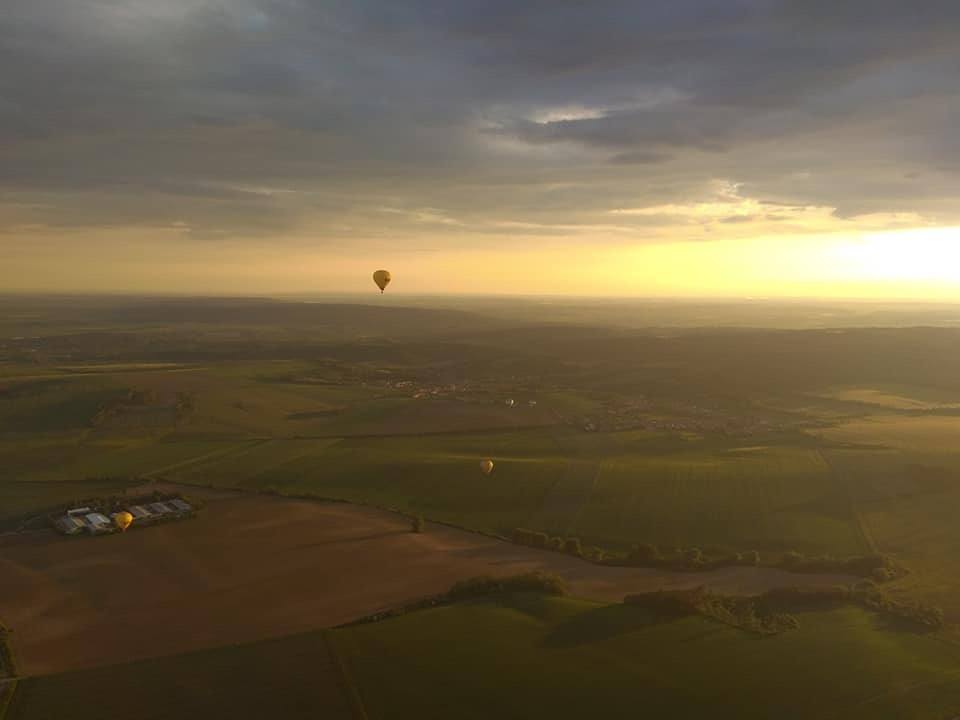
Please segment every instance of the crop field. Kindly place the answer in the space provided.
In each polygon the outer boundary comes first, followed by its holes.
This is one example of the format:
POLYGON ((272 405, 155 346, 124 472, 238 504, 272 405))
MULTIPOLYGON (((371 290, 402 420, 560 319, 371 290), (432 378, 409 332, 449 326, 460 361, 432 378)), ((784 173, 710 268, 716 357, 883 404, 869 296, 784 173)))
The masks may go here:
MULTIPOLYGON (((483 476, 478 468, 479 459, 487 456, 491 448, 517 448, 521 443, 517 438, 493 435, 488 438, 480 436, 428 437, 404 439, 348 438, 337 441, 293 441, 281 449, 291 454, 290 459, 265 470, 241 483, 245 487, 268 487, 294 494, 307 493, 421 512, 432 518, 488 530, 508 531, 521 524, 538 508, 546 491, 565 462, 562 457, 516 455, 504 457, 497 453, 497 469, 490 477, 483 476)), ((216 470, 215 466, 200 469, 198 474, 216 470)))
POLYGON ((960 506, 960 489, 952 489, 897 498, 895 501, 875 501, 862 503, 862 512, 865 523, 880 550, 896 554, 913 572, 898 584, 899 589, 910 596, 919 597, 942 608, 953 625, 953 633, 960 631, 960 597, 957 590, 957 579, 960 575, 960 532, 956 520, 956 508, 960 506))
POLYGON ((748 329, 755 307, 726 330, 715 327, 723 308, 638 307, 629 320, 610 309, 579 313, 547 303, 493 313, 370 305, 218 299, 0 299, 0 473, 0 618, 8 626, 25 676, 7 720, 59 717, 350 717, 350 677, 371 718, 524 717, 687 717, 942 720, 960 714, 960 530, 955 511, 960 504, 960 331, 941 328, 748 329), (772 587, 852 584, 859 578, 740 566, 705 572, 602 566, 568 555, 513 545, 464 528, 507 535, 520 526, 622 553, 640 542, 719 555, 757 549, 766 564, 788 551, 840 557, 884 552, 909 571, 884 587, 896 599, 929 602, 945 610, 946 630, 931 637, 892 632, 876 616, 852 609, 802 614, 800 629, 764 639, 698 617, 663 623, 619 603, 626 593, 703 585, 728 594, 756 594, 772 587), (62 538, 41 527, 46 510, 78 499, 173 487, 207 501, 196 519, 101 537, 62 538), (567 579, 572 599, 512 596, 413 613, 387 622, 330 630, 335 625, 444 591, 455 581, 482 574, 505 575, 537 568, 567 579), (427 520, 424 533, 410 532, 413 513, 427 520), (478 461, 490 457, 496 467, 484 476, 478 461))
MULTIPOLYGON (((910 574, 894 585, 907 596, 919 598, 942 608, 946 614, 952 635, 960 634, 960 595, 957 584, 960 573, 960 526, 956 521, 955 509, 960 505, 960 449, 951 444, 928 444, 929 450, 919 450, 909 437, 901 442, 905 449, 879 445, 872 451, 857 449, 834 449, 824 453, 839 478, 849 486, 866 540, 878 551, 892 555, 911 570, 910 574)), ((885 438, 874 435, 870 438, 878 441, 885 438)), ((928 418, 912 418, 921 421, 928 418)))
POLYGON ((924 720, 951 716, 960 701, 960 649, 934 639, 882 629, 871 615, 855 608, 800 614, 801 629, 764 639, 698 616, 664 622, 641 608, 523 594, 513 594, 407 614, 387 621, 41 677, 21 681, 6 720, 38 720, 55 717, 98 718, 234 717, 349 718, 359 704, 370 720, 435 719, 461 717, 635 718, 639 714, 676 718, 712 717, 725 719, 814 718, 821 720, 924 720))
POLYGON ((0 598, 0 617, 16 631, 12 637, 25 675, 49 674, 280 636, 330 626, 446 590, 456 581, 484 574, 501 575, 541 568, 564 575, 578 595, 618 602, 626 594, 658 587, 708 585, 728 593, 757 593, 772 587, 799 584, 819 586, 853 582, 853 578, 833 575, 794 575, 767 568, 740 567, 695 574, 636 568, 601 567, 567 555, 522 547, 446 527, 430 525, 423 534, 411 534, 409 520, 396 514, 339 503, 322 503, 204 491, 206 506, 195 519, 94 538, 64 538, 50 533, 0 537, 0 575, 6 583, 0 598))
POLYGON ((1 477, 41 481, 47 480, 64 481, 97 476, 117 477, 146 475, 197 458, 249 442, 242 439, 208 439, 191 436, 168 435, 160 438, 119 438, 114 440, 29 443, 3 443, 0 447, 0 460, 7 464, 1 477))
POLYGON ((30 482, 0 481, 0 529, 5 529, 7 525, 17 525, 43 509, 64 504, 81 498, 119 494, 132 483, 122 480, 95 480, 73 482, 30 482))
POLYGON ((960 407, 960 397, 951 392, 946 392, 941 388, 935 388, 912 385, 890 385, 880 388, 846 387, 831 388, 823 395, 846 402, 857 403, 895 410, 921 410, 952 409, 960 407))
POLYGON ((76 430, 85 428, 101 406, 122 395, 125 390, 97 380, 92 381, 48 380, 37 380, 7 387, 3 394, 3 401, 0 405, 0 424, 19 433, 43 434, 76 430))
POLYGON ((960 455, 960 416, 925 415, 916 417, 897 415, 877 415, 840 424, 823 432, 826 438, 840 442, 889 447, 901 450, 919 452, 928 452, 960 455))
POLYGON ((627 544, 643 539, 663 544, 694 544, 765 550, 795 549, 816 553, 855 554, 865 550, 852 528, 849 505, 817 449, 779 447, 732 448, 727 451, 707 453, 695 447, 689 452, 670 455, 630 455, 604 460, 593 483, 593 490, 569 533, 627 544))
POLYGON ((354 718, 349 698, 342 688, 338 670, 320 633, 209 650, 21 681, 6 720, 39 720, 65 717, 95 720, 153 720, 194 717, 256 719, 272 718, 350 720, 354 718))
POLYGON ((870 456, 858 451, 851 456, 847 452, 835 451, 830 454, 831 461, 848 479, 855 493, 859 516, 869 539, 878 550, 895 556, 911 570, 910 574, 895 585, 908 596, 919 597, 944 609, 954 634, 960 633, 960 594, 956 583, 960 573, 960 527, 956 520, 956 508, 960 506, 960 456, 944 449, 932 452, 909 450, 879 449, 870 456))
POLYGON ((795 549, 817 553, 856 554, 864 549, 850 513, 849 501, 817 449, 784 446, 718 447, 717 442, 633 433, 588 435, 564 428, 503 433, 329 440, 277 440, 234 455, 229 454, 169 475, 185 481, 344 499, 423 513, 428 517, 486 531, 509 533, 514 527, 529 527, 563 535, 577 535, 596 544, 628 548, 632 543, 693 544, 776 551, 795 549), (488 478, 480 474, 476 463, 483 457, 494 457, 497 467, 488 478))
POLYGON ((417 612, 383 622, 335 630, 333 635, 371 719, 448 718, 453 707, 460 718, 521 717, 579 718, 594 717, 729 718, 739 720, 779 718, 816 718, 820 720, 922 720, 951 717, 960 702, 960 649, 929 638, 883 630, 874 617, 858 609, 800 614, 800 629, 765 639, 700 617, 659 621, 640 608, 537 596, 516 595, 417 612))
MULTIPOLYGON (((522 526, 622 552, 637 543, 701 548, 709 553, 757 550, 769 560, 786 551, 843 556, 884 551, 911 570, 893 590, 943 606, 954 634, 960 632, 960 532, 950 510, 960 503, 960 382, 949 358, 957 336, 920 331, 636 333, 592 327, 456 327, 455 337, 419 327, 420 317, 403 326, 419 336, 396 337, 391 320, 377 319, 378 334, 343 326, 350 307, 300 307, 297 321, 285 322, 282 307, 268 306, 262 325, 220 325, 221 312, 243 320, 247 312, 216 305, 205 322, 142 317, 146 305, 132 308, 133 327, 112 312, 105 318, 18 330, 32 347, 0 361, 0 531, 8 531, 55 505, 94 495, 114 494, 148 479, 337 499, 385 507, 503 536, 522 526), (487 456, 495 461, 494 474, 484 477, 477 464, 487 456)), ((267 624, 269 634, 317 627, 299 619, 288 627, 267 624)), ((188 559, 195 549, 170 538, 171 547, 188 559)), ((216 539, 190 536, 195 543, 223 548, 216 539)), ((188 580, 168 577, 169 588, 188 580)))
MULTIPOLYGON (((938 453, 937 465, 960 470, 960 454, 946 450, 960 433, 960 417, 895 415, 878 406, 878 415, 850 417, 809 434, 789 433, 758 439, 652 430, 588 433, 557 420, 600 411, 595 394, 566 392, 543 392, 536 407, 440 398, 412 399, 409 392, 357 383, 318 382, 324 368, 302 360, 186 366, 107 364, 79 377, 10 383, 0 403, 0 413, 17 432, 0 440, 0 521, 71 499, 70 482, 95 477, 165 477, 190 483, 336 498, 404 510, 470 528, 504 534, 519 526, 580 538, 586 543, 625 550, 637 542, 773 553, 795 550, 810 554, 853 555, 870 550, 863 520, 850 504, 853 492, 882 447, 889 445, 902 463, 927 462, 938 453), (192 398, 189 413, 178 419, 171 414, 174 400, 184 395, 192 398), (491 456, 497 465, 489 478, 478 473, 477 462, 491 456), (121 401, 133 390, 152 398, 143 407, 121 401), (106 420, 95 421, 99 407, 122 399, 106 420), (53 482, 51 487, 11 485, 11 481, 53 482)), ((910 399, 923 393, 905 389, 897 397, 910 399)))

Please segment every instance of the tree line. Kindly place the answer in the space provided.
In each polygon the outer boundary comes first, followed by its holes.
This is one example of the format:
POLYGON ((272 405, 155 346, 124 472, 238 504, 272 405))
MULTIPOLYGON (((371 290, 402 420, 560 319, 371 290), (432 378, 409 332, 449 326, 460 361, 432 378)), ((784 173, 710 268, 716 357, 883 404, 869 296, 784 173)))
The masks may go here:
POLYGON ((827 573, 852 575, 880 582, 887 582, 904 576, 908 571, 889 556, 880 553, 844 558, 835 558, 828 555, 808 556, 796 551, 789 551, 776 560, 764 562, 758 550, 710 556, 698 546, 663 549, 652 543, 638 543, 628 552, 617 552, 595 547, 584 548, 579 538, 552 536, 544 532, 523 528, 515 528, 512 534, 512 541, 519 545, 569 554, 605 565, 635 567, 646 567, 682 571, 706 571, 738 566, 777 568, 796 573, 823 574, 827 573))
POLYGON ((691 589, 663 591, 627 595, 624 599, 625 604, 640 606, 662 617, 681 617, 699 614, 751 632, 768 635, 798 628, 800 624, 795 613, 830 610, 852 605, 880 614, 890 625, 899 629, 922 633, 939 631, 943 627, 944 617, 941 609, 924 603, 894 598, 885 593, 873 581, 864 581, 853 587, 838 586, 817 588, 802 588, 794 587, 776 588, 757 596, 747 597, 724 596, 712 593, 702 586, 691 589))

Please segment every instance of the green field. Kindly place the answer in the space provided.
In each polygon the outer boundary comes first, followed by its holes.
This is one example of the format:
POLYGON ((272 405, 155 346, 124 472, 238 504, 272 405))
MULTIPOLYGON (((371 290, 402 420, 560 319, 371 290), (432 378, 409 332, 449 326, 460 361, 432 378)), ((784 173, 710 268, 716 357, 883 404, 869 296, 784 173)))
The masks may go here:
POLYGON ((636 606, 598 604, 575 599, 516 593, 415 612, 386 621, 256 643, 21 681, 6 720, 112 718, 231 717, 348 718, 359 703, 370 720, 465 718, 630 718, 641 717, 818 720, 922 720, 953 717, 960 705, 960 647, 933 638, 883 629, 876 616, 855 608, 799 614, 801 629, 763 638, 700 616, 663 620, 636 606), (339 659, 329 655, 328 641, 339 659))
POLYGON ((168 474, 182 481, 346 499, 424 513, 428 517, 488 531, 508 533, 515 527, 531 527, 562 535, 576 535, 596 544, 625 548, 639 541, 667 544, 700 544, 724 547, 856 554, 864 549, 851 518, 848 498, 834 483, 829 469, 818 450, 776 445, 746 448, 693 438, 685 440, 651 433, 622 433, 591 435, 560 428, 503 433, 408 437, 309 440, 280 439, 168 474), (478 473, 479 458, 494 457, 496 470, 489 478, 478 473))
POLYGON ((600 605, 571 599, 515 596, 418 612, 384 622, 338 630, 333 634, 371 718, 512 718, 535 717, 568 718, 751 718, 909 720, 948 717, 960 707, 960 649, 933 639, 882 630, 875 617, 855 609, 800 615, 801 629, 766 639, 699 617, 659 622, 637 607, 600 605))
MULTIPOLYGON (((575 425, 584 412, 597 416, 607 395, 586 390, 541 393, 538 407, 507 408, 488 398, 411 399, 409 392, 375 384, 380 372, 397 373, 396 365, 365 362, 373 384, 333 382, 326 365, 301 361, 233 362, 180 367, 102 364, 79 376, 12 382, 0 402, 0 414, 12 432, 0 437, 0 521, 71 498, 71 483, 91 477, 161 477, 193 483, 339 498, 421 513, 429 518, 505 535, 518 525, 582 539, 585 543, 624 550, 637 542, 734 550, 850 555, 871 549, 861 516, 851 504, 852 478, 864 475, 881 445, 890 444, 897 452, 923 456, 939 453, 958 430, 957 418, 899 415, 853 416, 813 434, 794 431, 749 438, 656 429, 585 433, 575 425), (131 391, 149 393, 151 401, 142 407, 122 401, 131 391), (483 456, 496 460, 495 474, 484 478, 476 467, 483 456), (180 417, 172 410, 177 398, 191 397, 190 413, 180 417), (106 419, 97 411, 114 403, 106 419), (845 453, 839 472, 836 456, 845 453)), ((780 414, 802 412, 788 403, 780 414)))
POLYGON ((69 483, 92 477, 160 477, 192 483, 338 498, 400 509, 470 528, 505 534, 522 525, 621 550, 639 542, 775 553, 793 549, 812 554, 853 555, 868 550, 846 489, 822 455, 834 438, 819 440, 795 431, 756 439, 654 429, 588 433, 563 420, 598 411, 603 394, 543 392, 536 407, 507 408, 486 399, 412 399, 409 393, 354 384, 314 384, 324 367, 290 361, 266 363, 225 363, 168 370, 101 367, 94 378, 28 381, 12 385, 0 408, 8 417, 30 419, 0 441, 0 498, 6 499, 2 516, 13 517, 71 497, 69 483), (121 398, 135 390, 153 398, 144 406, 126 404, 121 398), (190 413, 180 418, 172 409, 177 397, 191 397, 190 413), (480 458, 494 457, 496 472, 485 478, 476 467, 480 458), (116 407, 104 420, 98 409, 112 401, 116 407), (49 488, 22 484, 26 481, 53 483, 49 488))
POLYGON ((873 445, 875 449, 835 449, 824 453, 838 477, 850 487, 859 519, 868 542, 877 550, 894 556, 912 571, 909 575, 895 584, 897 591, 942 607, 951 623, 950 631, 955 635, 960 631, 960 595, 957 584, 960 573, 960 525, 956 521, 955 509, 960 505, 960 444, 957 440, 957 417, 916 417, 882 418, 854 422, 835 431, 846 436, 854 435, 863 443, 873 445))
POLYGON ((898 587, 936 601, 960 618, 954 578, 960 576, 960 533, 949 512, 960 494, 960 418, 955 414, 960 388, 952 359, 960 350, 960 333, 920 328, 819 331, 670 329, 647 332, 551 323, 530 326, 455 312, 259 302, 118 301, 103 299, 19 311, 7 334, 30 336, 27 351, 10 350, 0 362, 0 525, 5 529, 54 504, 118 490, 144 477, 342 499, 393 508, 483 531, 508 534, 518 525, 621 551, 639 542, 720 552, 757 550, 771 558, 786 551, 847 556, 879 550, 893 555, 914 570, 898 587), (477 468, 480 458, 493 457, 496 471, 487 478, 477 468), (623 407, 630 408, 625 426, 615 424, 623 407))
POLYGON ((0 482, 0 528, 4 529, 17 527, 20 523, 31 518, 40 511, 84 498, 109 496, 121 493, 130 484, 121 480, 116 481, 85 480, 72 482, 0 482))
POLYGON ((157 720, 169 718, 229 718, 259 720, 270 718, 353 720, 351 701, 343 688, 339 669, 328 651, 323 635, 316 633, 249 645, 235 646, 72 673, 20 680, 6 720, 52 720, 62 718, 81 720, 157 720))

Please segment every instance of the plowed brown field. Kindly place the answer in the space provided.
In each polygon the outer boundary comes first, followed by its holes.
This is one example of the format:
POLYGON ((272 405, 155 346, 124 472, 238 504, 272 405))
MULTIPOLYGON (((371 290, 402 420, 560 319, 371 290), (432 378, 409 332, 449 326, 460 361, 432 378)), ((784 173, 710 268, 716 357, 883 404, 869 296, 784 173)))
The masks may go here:
POLYGON ((519 547, 477 534, 429 524, 424 534, 411 534, 407 519, 388 512, 351 505, 213 493, 198 518, 99 538, 65 539, 50 533, 0 538, 0 618, 15 631, 12 635, 24 675, 41 675, 274 637, 338 624, 447 589, 455 581, 482 574, 506 575, 538 568, 566 576, 575 596, 619 602, 629 592, 705 584, 725 593, 752 594, 779 585, 820 585, 852 582, 851 577, 821 575, 792 575, 770 569, 734 568, 708 573, 686 574, 654 570, 601 567, 563 555, 519 547))

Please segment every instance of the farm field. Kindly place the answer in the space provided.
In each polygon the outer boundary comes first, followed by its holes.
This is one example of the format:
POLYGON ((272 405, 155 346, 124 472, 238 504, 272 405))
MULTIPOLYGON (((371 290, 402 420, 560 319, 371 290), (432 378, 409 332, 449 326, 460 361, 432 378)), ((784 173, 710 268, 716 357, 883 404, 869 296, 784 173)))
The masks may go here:
POLYGON ((960 401, 955 397, 952 402, 944 399, 944 393, 935 389, 918 387, 894 387, 882 389, 870 388, 836 388, 824 395, 844 402, 857 403, 895 410, 922 410, 957 409, 960 405, 960 401))
MULTIPOLYGON (((301 362, 231 363, 174 372, 160 370, 98 374, 96 397, 122 398, 134 392, 152 399, 144 406, 121 403, 101 421, 83 378, 65 386, 84 402, 74 412, 71 430, 0 437, 0 498, 8 498, 0 515, 14 520, 70 495, 68 488, 33 486, 35 503, 17 482, 66 483, 91 478, 165 477, 191 483, 336 498, 422 513, 430 518, 503 535, 524 525, 554 534, 579 536, 587 543, 625 550, 637 542, 779 553, 788 550, 849 556, 865 550, 842 488, 837 487, 814 439, 798 433, 770 437, 765 443, 704 433, 678 434, 662 429, 587 434, 566 422, 573 400, 545 392, 538 406, 513 408, 448 399, 413 399, 391 390, 378 398, 371 388, 290 383, 317 370, 301 362), (163 409, 185 394, 191 398, 189 415, 168 425, 144 424, 152 403, 163 409), (496 458, 496 472, 485 479, 476 469, 482 457, 496 458)), ((30 383, 15 387, 14 405, 29 396, 35 424, 61 407, 59 385, 31 391, 30 383)))
POLYGON ((840 442, 882 446, 915 453, 929 453, 960 456, 960 417, 951 415, 947 416, 933 415, 912 416, 898 415, 878 415, 842 423, 823 431, 824 438, 840 442))
POLYGON ((334 630, 334 644, 345 659, 370 719, 445 718, 455 706, 459 717, 635 718, 640 717, 755 719, 924 720, 949 716, 960 701, 960 648, 933 639, 881 629, 875 617, 857 608, 799 614, 800 629, 765 639, 698 616, 668 621, 656 619, 641 608, 531 595, 514 595, 415 612, 378 623, 334 630))
POLYGON ((338 670, 321 634, 310 634, 247 645, 232 645, 222 648, 39 678, 22 679, 5 720, 38 720, 64 717, 119 720, 159 720, 163 718, 189 717, 232 718, 256 720, 273 717, 291 718, 295 720, 320 717, 332 720, 353 720, 354 716, 349 697, 342 687, 338 670))
POLYGON ((960 502, 960 418, 933 416, 882 416, 852 421, 828 430, 831 436, 854 440, 871 449, 834 449, 824 453, 837 474, 851 489, 861 524, 872 547, 897 558, 912 571, 894 585, 898 591, 941 607, 949 620, 951 634, 960 633, 960 594, 957 583, 960 572, 960 528, 955 520, 955 509, 960 502))
POLYGON ((99 480, 95 479, 69 482, 19 482, 5 481, 0 484, 0 526, 11 532, 25 522, 37 518, 37 513, 47 508, 70 503, 82 498, 113 495, 122 493, 132 483, 122 480, 99 480))
POLYGON ((565 428, 498 433, 409 438, 346 438, 336 441, 278 440, 232 458, 204 463, 170 475, 178 480, 331 497, 401 509, 475 529, 507 534, 517 527, 530 527, 609 547, 629 548, 633 543, 686 544, 776 552, 794 549, 815 553, 856 554, 863 551, 843 489, 837 486, 817 449, 774 446, 743 448, 695 438, 678 443, 667 435, 624 433, 587 437, 565 428), (496 458, 496 472, 485 478, 476 470, 479 457, 496 458))
POLYGON ((68 539, 46 533, 0 539, 0 570, 10 589, 0 595, 0 617, 17 632, 12 636, 24 675, 43 675, 284 635, 334 625, 448 589, 456 581, 483 574, 505 575, 539 568, 566 576, 575 595, 616 602, 628 593, 664 587, 691 587, 705 584, 725 593, 754 594, 774 586, 848 584, 855 579, 837 575, 795 575, 765 568, 739 567, 705 573, 602 567, 565 555, 525 548, 447 527, 430 525, 424 534, 411 534, 408 519, 391 513, 342 504, 211 493, 197 519, 101 537, 68 539))
MULTIPOLYGON (((380 315, 349 327, 349 307, 200 303, 193 322, 172 318, 187 305, 178 301, 167 310, 147 303, 85 320, 17 329, 19 340, 0 339, 0 572, 13 591, 0 594, 0 619, 10 626, 27 676, 23 701, 35 716, 57 712, 39 679, 57 696, 82 698, 74 673, 113 667, 132 689, 148 662, 308 633, 444 590, 463 577, 545 569, 567 578, 577 599, 616 604, 628 592, 706 584, 723 593, 753 593, 781 585, 852 583, 855 579, 740 567, 704 573, 601 567, 568 556, 511 545, 463 529, 508 536, 519 527, 580 539, 585 548, 624 552, 648 542, 669 553, 700 550, 712 557, 755 550, 769 563, 794 550, 810 558, 885 553, 910 571, 884 586, 890 597, 934 604, 945 611, 944 644, 960 638, 960 532, 952 511, 960 502, 960 427, 955 407, 960 391, 952 357, 960 353, 960 332, 932 329, 815 331, 656 329, 648 331, 552 324, 521 326, 505 321, 473 327, 454 311, 433 328, 403 310, 364 308, 355 317, 380 315), (62 540, 43 528, 44 512, 86 498, 130 492, 174 482, 210 501, 197 520, 95 539, 62 540), (424 516, 428 532, 414 535, 405 513, 424 516), (492 475, 480 473, 479 460, 489 457, 496 463, 492 475)), ((895 717, 911 718, 912 705, 940 709, 936 688, 952 689, 943 658, 927 653, 936 642, 883 632, 851 614, 811 614, 792 641, 774 640, 769 685, 791 688, 786 656, 813 657, 828 631, 846 640, 843 663, 871 664, 853 651, 883 659, 865 682, 882 686, 899 663, 911 689, 896 684, 895 717)), ((575 689, 581 663, 644 679, 655 672, 607 643, 625 642, 634 630, 569 648, 550 649, 530 634, 517 655, 550 668, 575 689)), ((718 664, 758 675, 767 648, 748 637, 717 651, 718 664)), ((879 691, 824 683, 843 718, 877 705, 879 691)), ((745 681, 681 655, 694 644, 676 636, 676 669, 693 662, 699 677, 713 672, 734 688, 745 681)), ((374 667, 362 669, 372 717, 383 716, 374 667)), ((227 655, 210 655, 195 672, 214 687, 227 655)), ((552 619, 512 608, 506 634, 525 612, 549 635, 552 619)), ((612 693, 611 717, 636 698, 612 693)), ((709 683, 688 710, 710 714, 695 702, 717 696, 709 683)), ((518 701, 529 715, 539 691, 534 681, 529 698, 518 701)), ((90 688, 108 682, 106 674, 89 676, 90 688)), ((767 690, 755 692, 785 717, 767 690)), ((723 629, 705 625, 696 631, 709 638, 723 629)), ((185 692, 190 704, 206 709, 206 700, 185 692)), ((561 718, 573 699, 554 708, 561 718)), ((358 663, 371 652, 358 644, 358 663)), ((644 695, 669 705, 668 695, 644 695)), ((816 661, 793 665, 800 674, 816 661)))
POLYGON ((929 461, 935 453, 941 465, 960 458, 944 450, 957 432, 956 418, 882 414, 836 421, 812 435, 794 432, 760 440, 658 430, 585 433, 557 419, 599 409, 591 393, 543 393, 538 408, 511 408, 446 399, 416 400, 391 388, 312 384, 319 366, 299 360, 264 363, 229 363, 169 369, 106 364, 93 377, 13 383, 0 407, 18 433, 0 440, 0 520, 15 521, 26 513, 81 495, 65 484, 88 478, 114 478, 104 487, 122 485, 121 479, 156 475, 195 483, 338 498, 423 513, 426 517, 507 535, 518 525, 581 538, 585 543, 623 549, 638 542, 774 553, 795 550, 810 554, 852 555, 870 550, 860 520, 850 507, 850 480, 870 465, 877 450, 890 442, 904 463, 929 461), (185 393, 193 398, 188 418, 166 424, 151 410, 122 404, 107 420, 90 425, 100 406, 133 390, 150 397, 163 408, 185 393), (826 459, 839 445, 849 448, 842 478, 826 459), (496 473, 485 479, 476 472, 478 457, 496 457, 496 473), (144 420, 153 413, 161 425, 144 420))
POLYGON ((284 717, 349 718, 357 700, 370 720, 450 717, 452 707, 460 718, 519 717, 580 718, 586 716, 634 718, 642 707, 643 713, 683 720, 701 717, 766 720, 771 717, 805 720, 923 720, 947 716, 960 700, 960 649, 936 639, 884 630, 871 614, 852 608, 800 614, 801 628, 765 639, 702 617, 660 620, 642 608, 528 594, 510 594, 417 612, 380 622, 50 676, 22 680, 7 720, 38 720, 68 713, 71 717, 156 718, 179 716, 284 717), (342 676, 327 648, 332 648, 346 672, 342 676))

